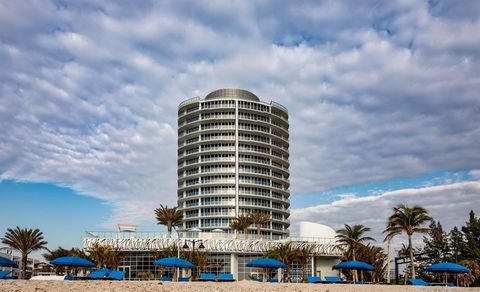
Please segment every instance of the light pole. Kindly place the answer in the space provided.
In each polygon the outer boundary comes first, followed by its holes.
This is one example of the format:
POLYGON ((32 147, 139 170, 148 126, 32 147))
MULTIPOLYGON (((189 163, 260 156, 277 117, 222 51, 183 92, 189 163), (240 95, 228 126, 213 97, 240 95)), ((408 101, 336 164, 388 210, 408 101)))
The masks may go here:
POLYGON ((183 249, 189 249, 189 244, 188 246, 187 242, 192 243, 192 262, 194 262, 195 250, 195 244, 198 243, 199 243, 198 249, 204 249, 205 247, 203 243, 203 240, 199 240, 191 239, 193 240, 185 239, 184 242, 183 249))

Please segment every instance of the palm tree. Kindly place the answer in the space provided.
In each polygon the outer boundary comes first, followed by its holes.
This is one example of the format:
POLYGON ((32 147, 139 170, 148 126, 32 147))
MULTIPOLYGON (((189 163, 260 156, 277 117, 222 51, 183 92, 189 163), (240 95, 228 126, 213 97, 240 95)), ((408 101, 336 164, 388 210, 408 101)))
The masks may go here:
POLYGON ((288 243, 281 244, 274 248, 265 252, 263 256, 271 258, 281 261, 287 265, 286 274, 287 272, 287 281, 289 281, 291 277, 290 273, 291 269, 292 261, 296 259, 298 256, 298 252, 294 247, 291 242, 286 242, 288 243))
POLYGON ((243 214, 242 214, 235 218, 234 218, 230 224, 230 228, 237 231, 242 231, 246 238, 248 235, 248 229, 252 223, 251 217, 243 214))
POLYGON ((249 216, 252 224, 254 224, 257 230, 257 234, 258 238, 260 238, 261 230, 262 226, 268 222, 270 221, 270 216, 267 214, 258 213, 254 212, 256 213, 250 213, 249 216))
POLYGON ((351 258, 354 262, 356 259, 356 252, 360 246, 369 241, 376 241, 372 237, 364 236, 363 235, 371 230, 370 228, 362 225, 355 225, 351 226, 346 223, 343 228, 336 231, 337 244, 347 252, 347 256, 351 256, 351 258))
MULTIPOLYGON (((356 253, 360 246, 364 245, 368 241, 376 241, 372 237, 364 236, 365 233, 370 231, 371 229, 360 224, 351 226, 346 223, 343 228, 336 231, 337 244, 344 250, 347 260, 351 255, 351 258, 354 262, 356 259, 356 253)), ((356 281, 357 275, 354 269, 354 281, 356 281)))
POLYGON ((111 259, 112 248, 110 246, 102 245, 95 243, 91 248, 90 252, 90 256, 94 263, 96 263, 97 267, 99 268, 103 268, 107 267, 110 263, 111 259))
MULTIPOLYGON (((51 261, 57 258, 71 255, 69 250, 65 249, 61 247, 56 248, 58 249, 52 250, 47 249, 48 253, 43 254, 43 256, 47 261, 51 261)), ((64 271, 64 268, 65 267, 56 265, 54 268, 55 274, 59 275, 61 273, 64 271)))
POLYGON ((399 205, 393 208, 393 213, 388 219, 387 227, 383 233, 387 233, 387 238, 391 238, 402 233, 406 233, 408 237, 408 246, 411 266, 412 278, 415 279, 416 277, 414 264, 414 260, 412 242, 412 235, 415 233, 425 233, 429 231, 429 228, 423 227, 421 226, 431 221, 433 219, 428 214, 426 209, 417 205, 411 208, 403 204, 399 204, 399 205))
POLYGON ((154 210, 156 215, 156 218, 158 222, 158 224, 165 225, 167 226, 167 230, 170 237, 173 228, 181 224, 183 219, 183 213, 176 207, 168 208, 167 204, 164 206, 160 203, 160 207, 154 210))
POLYGON ((387 256, 383 248, 378 246, 368 244, 366 245, 362 245, 359 250, 357 256, 358 260, 366 262, 370 264, 374 267, 374 271, 372 271, 371 278, 371 282, 381 282, 383 273, 384 275, 385 265, 385 260, 387 256))
POLYGON ((43 233, 38 229, 30 229, 22 228, 22 229, 17 226, 16 229, 7 229, 7 231, 4 238, 2 238, 2 243, 7 245, 13 249, 17 250, 21 252, 22 279, 26 279, 27 258, 30 253, 34 251, 46 248, 47 241, 44 241, 43 233))
POLYGON ((314 252, 314 246, 312 245, 303 245, 296 248, 295 247, 295 252, 297 260, 300 262, 301 270, 302 282, 306 281, 305 280, 305 272, 308 261, 308 259, 314 252))

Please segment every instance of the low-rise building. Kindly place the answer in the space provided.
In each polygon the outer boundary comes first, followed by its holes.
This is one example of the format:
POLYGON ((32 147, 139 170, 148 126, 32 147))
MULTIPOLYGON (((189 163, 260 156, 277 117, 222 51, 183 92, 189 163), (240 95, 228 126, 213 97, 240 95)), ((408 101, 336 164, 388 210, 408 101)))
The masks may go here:
MULTIPOLYGON (((153 264, 155 257, 155 252, 175 245, 182 251, 198 252, 199 251, 208 253, 207 262, 202 272, 218 274, 223 273, 232 273, 237 280, 242 280, 254 278, 260 275, 262 271, 256 268, 247 267, 247 263, 262 256, 266 252, 290 241, 292 247, 311 247, 312 252, 308 259, 305 269, 305 275, 325 276, 338 275, 338 271, 332 270, 332 266, 339 262, 340 251, 335 244, 335 231, 328 226, 307 222, 301 222, 299 235, 279 240, 259 239, 237 237, 233 234, 228 233, 185 231, 170 234, 159 232, 124 232, 120 231, 104 232, 87 232, 84 241, 84 248, 89 251, 95 244, 106 245, 120 251, 122 259, 119 269, 125 271, 127 280, 160 279, 160 269, 153 264)), ((292 281, 297 282, 301 281, 302 275, 300 262, 294 261, 290 264, 292 268, 291 275, 292 281)))

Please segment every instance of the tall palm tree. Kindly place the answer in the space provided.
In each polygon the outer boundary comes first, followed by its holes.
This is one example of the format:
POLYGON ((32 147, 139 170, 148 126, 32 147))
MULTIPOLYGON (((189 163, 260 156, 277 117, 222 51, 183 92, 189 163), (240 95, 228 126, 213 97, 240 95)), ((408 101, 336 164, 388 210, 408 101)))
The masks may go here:
POLYGON ((257 237, 260 238, 261 230, 262 226, 268 222, 270 221, 270 216, 267 214, 260 213, 254 212, 255 213, 250 213, 249 216, 252 223, 253 224, 254 224, 257 230, 257 237))
POLYGON ((158 222, 158 224, 165 225, 167 226, 167 230, 170 237, 173 228, 181 224, 183 219, 183 213, 176 207, 168 208, 167 204, 164 206, 160 203, 160 207, 154 210, 156 215, 156 218, 158 222))
POLYGON ((43 233, 38 229, 33 229, 19 228, 18 226, 14 229, 8 228, 4 238, 2 238, 2 243, 7 245, 13 249, 17 250, 21 252, 22 279, 26 279, 27 258, 30 253, 34 251, 46 248, 47 241, 44 241, 43 233))
POLYGON ((411 208, 403 204, 400 204, 393 208, 393 214, 388 218, 387 227, 384 232, 387 234, 387 238, 391 238, 402 233, 406 233, 408 237, 408 246, 411 266, 412 278, 416 279, 412 242, 412 235, 415 233, 425 233, 429 231, 429 228, 421 226, 433 220, 432 219, 425 208, 416 205, 411 208))
POLYGON ((246 238, 248 235, 248 228, 251 226, 252 222, 251 218, 247 215, 242 214, 232 220, 230 224, 230 228, 237 231, 242 231, 246 238))
MULTIPOLYGON (((351 255, 351 258, 354 262, 356 259, 356 253, 358 249, 368 241, 376 241, 371 237, 363 235, 371 230, 371 229, 360 224, 355 225, 351 226, 345 223, 343 228, 336 231, 337 244, 343 249, 348 259, 351 255)), ((354 269, 354 281, 356 281, 357 275, 356 271, 354 269)))
POLYGON ((356 252, 360 246, 369 241, 376 241, 372 237, 364 236, 365 233, 370 231, 371 229, 362 225, 355 225, 351 226, 346 223, 343 228, 336 231, 337 244, 345 250, 348 256, 351 256, 351 260, 356 260, 356 252))

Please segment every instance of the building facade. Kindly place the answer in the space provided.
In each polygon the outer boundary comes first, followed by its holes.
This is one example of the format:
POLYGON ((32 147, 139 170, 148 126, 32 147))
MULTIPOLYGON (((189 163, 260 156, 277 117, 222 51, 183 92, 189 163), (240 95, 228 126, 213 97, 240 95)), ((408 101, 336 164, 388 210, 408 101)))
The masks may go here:
MULTIPOLYGON (((184 222, 180 230, 198 229, 205 232, 212 231, 232 233, 229 227, 231 220, 239 215, 254 212, 268 214, 271 220, 261 228, 261 238, 280 239, 288 237, 289 217, 289 134, 288 112, 286 108, 276 102, 264 103, 253 93, 239 89, 222 89, 211 92, 204 98, 198 97, 186 100, 179 105, 178 116, 178 205, 184 216, 184 222)), ((252 237, 255 232, 255 226, 251 226, 249 232, 252 237)))
MULTIPOLYGON (((341 252, 336 246, 335 231, 329 227, 319 224, 306 223, 300 222, 300 235, 280 240, 247 238, 239 238, 234 234, 209 232, 181 231, 170 234, 159 232, 95 232, 91 231, 87 233, 84 239, 84 249, 89 250, 96 245, 110 246, 121 253, 122 260, 117 270, 126 271, 126 280, 147 280, 158 279, 162 276, 172 276, 175 270, 166 268, 161 269, 153 264, 159 251, 175 246, 181 251, 180 258, 198 257, 202 254, 207 256, 205 265, 198 267, 202 272, 215 274, 228 273, 232 274, 236 280, 246 280, 262 277, 263 269, 247 267, 248 262, 260 258, 268 251, 288 243, 294 248, 299 247, 310 247, 311 253, 303 273, 300 262, 294 261, 290 262, 292 282, 302 282, 302 277, 311 275, 320 276, 338 275, 338 271, 331 268, 338 263, 341 252)), ((277 270, 272 270, 270 277, 277 277, 285 279, 286 275, 279 275, 277 270)), ((189 273, 182 276, 189 276, 189 273)))

